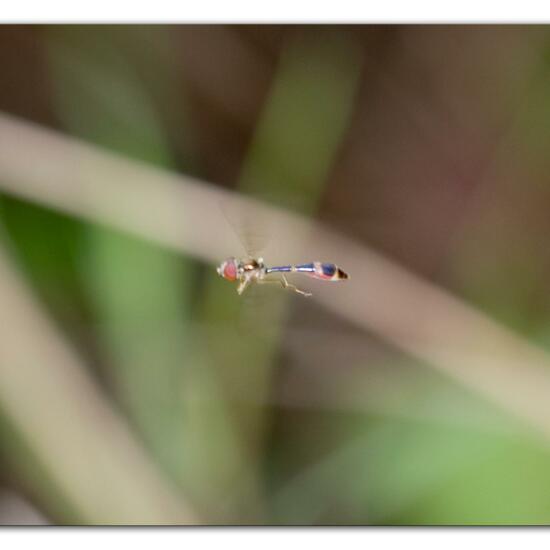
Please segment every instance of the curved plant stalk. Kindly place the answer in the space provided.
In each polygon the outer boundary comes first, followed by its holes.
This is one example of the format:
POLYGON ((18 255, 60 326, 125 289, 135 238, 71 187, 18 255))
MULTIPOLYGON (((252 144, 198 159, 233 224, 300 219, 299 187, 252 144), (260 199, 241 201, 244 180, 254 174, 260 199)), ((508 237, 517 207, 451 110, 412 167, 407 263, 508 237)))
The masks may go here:
POLYGON ((277 239, 266 252, 266 257, 273 261, 293 262, 304 257, 304 242, 311 241, 307 245, 308 256, 331 259, 351 273, 351 280, 346 285, 314 293, 314 298, 338 315, 375 334, 399 348, 439 369, 526 420, 550 438, 550 360, 547 353, 444 290, 424 280, 362 244, 337 235, 303 218, 243 197, 234 196, 208 183, 163 171, 114 155, 82 142, 3 114, 0 118, 0 188, 5 192, 98 223, 110 225, 214 264, 241 248, 237 238, 228 228, 218 205, 229 200, 247 202, 247 211, 256 210, 258 217, 268 213, 277 239))
MULTIPOLYGON (((0 325, 0 409, 35 461, 48 478, 48 482, 70 510, 69 515, 79 523, 94 524, 175 524, 198 523, 196 519, 170 484, 159 472, 130 432, 127 425, 111 406, 80 360, 44 313, 12 263, 6 251, 0 246, 0 325)), ((26 455, 19 455, 17 468, 30 458, 26 455)))

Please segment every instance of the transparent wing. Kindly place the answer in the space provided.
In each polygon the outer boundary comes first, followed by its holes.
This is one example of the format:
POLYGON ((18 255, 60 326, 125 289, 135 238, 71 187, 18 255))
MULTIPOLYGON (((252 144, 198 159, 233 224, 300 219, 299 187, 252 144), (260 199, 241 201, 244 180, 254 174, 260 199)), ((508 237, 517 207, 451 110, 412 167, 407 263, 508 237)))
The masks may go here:
POLYGON ((241 307, 237 323, 237 330, 241 336, 245 336, 251 339, 255 342, 266 342, 273 338, 279 329, 281 321, 281 312, 288 300, 289 294, 285 293, 284 290, 276 285, 264 285, 252 284, 240 298, 241 302, 241 307))
POLYGON ((220 206, 223 214, 228 223, 236 234, 241 242, 246 253, 251 258, 256 258, 260 256, 270 240, 270 224, 265 213, 262 213, 260 209, 255 205, 253 201, 245 199, 241 199, 238 201, 224 201, 220 206))

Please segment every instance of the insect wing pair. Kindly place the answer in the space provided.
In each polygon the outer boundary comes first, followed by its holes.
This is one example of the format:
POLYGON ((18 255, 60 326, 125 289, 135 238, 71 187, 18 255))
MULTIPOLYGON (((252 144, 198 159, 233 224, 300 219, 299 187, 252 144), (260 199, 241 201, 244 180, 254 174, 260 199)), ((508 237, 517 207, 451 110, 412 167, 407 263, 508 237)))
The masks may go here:
MULTIPOLYGON (((236 231, 249 254, 249 259, 239 259, 232 257, 226 259, 218 266, 217 271, 220 276, 231 282, 238 282, 237 292, 240 296, 251 284, 276 284, 305 296, 311 296, 311 293, 301 290, 293 284, 289 283, 286 277, 288 273, 305 275, 319 280, 335 282, 349 280, 349 275, 339 267, 333 263, 315 261, 309 263, 294 265, 274 266, 268 267, 260 257, 256 257, 250 253, 250 248, 246 246, 248 240, 241 232, 236 231)), ((229 222, 236 228, 228 218, 229 222)))

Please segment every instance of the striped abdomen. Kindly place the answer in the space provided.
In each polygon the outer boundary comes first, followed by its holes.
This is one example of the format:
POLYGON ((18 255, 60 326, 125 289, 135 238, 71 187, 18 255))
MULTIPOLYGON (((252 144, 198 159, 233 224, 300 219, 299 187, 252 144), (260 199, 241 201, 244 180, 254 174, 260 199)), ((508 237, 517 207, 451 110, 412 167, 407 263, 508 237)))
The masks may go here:
POLYGON ((277 272, 292 272, 303 273, 314 278, 327 281, 341 281, 349 278, 348 274, 334 264, 330 263, 316 262, 298 265, 294 266, 290 265, 286 266, 272 267, 266 269, 266 273, 277 272))

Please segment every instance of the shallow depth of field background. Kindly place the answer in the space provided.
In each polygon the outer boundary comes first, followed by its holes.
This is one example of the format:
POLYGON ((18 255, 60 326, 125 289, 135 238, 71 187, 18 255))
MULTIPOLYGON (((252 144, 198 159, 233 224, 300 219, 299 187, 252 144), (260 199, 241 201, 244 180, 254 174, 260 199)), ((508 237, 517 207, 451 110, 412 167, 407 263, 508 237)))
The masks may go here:
MULTIPOLYGON (((231 285, 217 276, 214 264, 94 220, 94 212, 73 215, 41 203, 42 183, 37 175, 37 199, 27 200, 0 185, 0 264, 12 275, 0 276, 0 343, 12 351, 0 354, 0 523, 70 524, 362 524, 546 524, 550 522, 550 431, 540 398, 550 358, 533 389, 533 423, 497 392, 510 373, 491 366, 496 398, 491 400, 492 382, 483 377, 483 360, 472 367, 470 349, 453 350, 455 362, 474 382, 468 384, 390 342, 316 301, 273 288, 257 288, 241 300, 231 285), (48 353, 54 342, 70 355, 63 368, 48 353), (30 325, 25 316, 37 313, 43 321, 30 325), (10 302, 16 287, 24 298, 10 302)), ((486 315, 545 358, 550 344, 550 28, 534 26, 6 26, 0 27, 0 111, 133 160, 242 194, 323 223, 330 230, 379 253, 433 287, 444 289, 470 310, 486 315)), ((352 272, 348 287, 310 283, 314 294, 348 292, 364 298, 378 290, 352 272)), ((20 142, 17 151, 30 171, 35 157, 32 143, 20 142)), ((421 304, 411 314, 421 326, 429 313, 421 304)), ((112 203, 125 211, 120 199, 113 181, 112 203)), ((0 150, 14 137, 0 131, 0 150)), ((207 245, 220 237, 217 229, 206 235, 207 245)), ((497 341, 494 357, 507 354, 497 341)), ((525 363, 514 365, 520 380, 525 363)), ((346 269, 344 249, 337 261, 346 269)))

